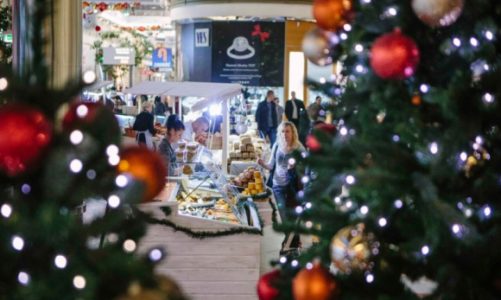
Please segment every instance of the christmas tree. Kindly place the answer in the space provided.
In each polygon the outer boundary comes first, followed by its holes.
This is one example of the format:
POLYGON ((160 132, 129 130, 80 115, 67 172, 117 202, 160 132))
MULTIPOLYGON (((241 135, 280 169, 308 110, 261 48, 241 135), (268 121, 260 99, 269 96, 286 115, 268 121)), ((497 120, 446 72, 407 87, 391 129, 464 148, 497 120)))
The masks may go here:
POLYGON ((313 5, 318 28, 304 39, 305 55, 313 62, 323 66, 339 59, 343 71, 337 77, 314 85, 336 100, 337 106, 331 107, 337 131, 335 136, 323 127, 314 130, 307 143, 310 153, 303 161, 310 171, 302 179, 306 186, 299 196, 303 202, 294 210, 299 222, 285 224, 280 228, 313 235, 316 242, 298 257, 284 257, 280 259, 281 272, 271 277, 276 290, 261 299, 291 298, 298 299, 500 299, 501 295, 501 206, 498 198, 501 193, 501 97, 501 47, 499 34, 501 26, 501 5, 500 1, 424 0, 401 1, 391 0, 316 0, 313 5))
POLYGON ((154 265, 165 256, 162 248, 138 250, 147 224, 135 214, 136 204, 153 198, 164 186, 166 173, 162 159, 154 153, 142 148, 120 149, 120 130, 113 113, 102 105, 75 101, 83 87, 95 79, 94 73, 85 73, 83 79, 70 80, 63 89, 53 89, 50 84, 51 67, 45 64, 45 42, 51 37, 45 34, 45 18, 53 4, 48 1, 38 0, 33 3, 26 21, 27 30, 20 33, 27 35, 33 46, 32 53, 15 72, 3 65, 0 71, 0 97, 8 102, 0 107, 0 254, 2 261, 0 271, 0 299, 185 299, 176 284, 166 277, 154 274, 154 265), (105 199, 107 207, 105 215, 83 220, 82 214, 85 204, 93 199, 105 199))

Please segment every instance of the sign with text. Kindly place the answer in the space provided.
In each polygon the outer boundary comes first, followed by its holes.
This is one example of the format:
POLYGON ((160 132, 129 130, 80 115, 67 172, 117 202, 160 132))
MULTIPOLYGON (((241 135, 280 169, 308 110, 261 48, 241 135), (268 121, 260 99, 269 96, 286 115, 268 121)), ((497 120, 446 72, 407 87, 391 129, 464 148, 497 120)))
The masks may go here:
POLYGON ((152 67, 159 68, 166 68, 171 69, 172 67, 172 49, 170 48, 161 47, 155 49, 152 54, 152 67))
POLYGON ((237 83, 248 86, 283 86, 284 50, 284 40, 285 22, 213 22, 212 32, 214 37, 212 43, 212 82, 237 83))
POLYGON ((209 28, 198 28, 196 29, 195 30, 195 47, 209 47, 209 28))
POLYGON ((121 48, 107 47, 103 49, 103 65, 135 65, 135 50, 132 48, 121 48))

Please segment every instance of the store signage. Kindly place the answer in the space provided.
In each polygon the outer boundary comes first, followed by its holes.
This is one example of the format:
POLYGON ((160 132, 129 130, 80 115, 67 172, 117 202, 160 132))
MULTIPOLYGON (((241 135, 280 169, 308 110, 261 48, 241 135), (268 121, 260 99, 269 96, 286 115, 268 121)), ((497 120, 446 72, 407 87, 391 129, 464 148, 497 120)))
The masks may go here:
POLYGON ((107 47, 103 49, 103 65, 135 65, 135 50, 132 48, 121 48, 107 47))
POLYGON ((5 43, 12 43, 13 41, 12 33, 0 33, 0 39, 5 43))
POLYGON ((284 50, 285 26, 285 22, 213 22, 212 33, 214 37, 212 44, 212 82, 238 83, 248 86, 283 86, 284 50))
POLYGON ((195 29, 195 47, 208 47, 209 45, 209 28, 199 28, 195 29))
POLYGON ((172 69, 172 49, 170 48, 161 47, 154 50, 153 49, 152 58, 152 67, 159 68, 165 68, 172 69))

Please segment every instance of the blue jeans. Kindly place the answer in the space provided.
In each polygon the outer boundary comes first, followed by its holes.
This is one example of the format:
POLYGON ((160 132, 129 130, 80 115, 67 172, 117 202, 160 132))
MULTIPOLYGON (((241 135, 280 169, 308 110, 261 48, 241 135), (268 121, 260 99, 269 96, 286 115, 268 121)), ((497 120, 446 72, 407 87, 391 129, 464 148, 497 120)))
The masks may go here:
POLYGON ((270 147, 274 147, 273 146, 276 140, 277 131, 277 127, 273 128, 270 127, 265 130, 259 130, 260 135, 264 140, 268 135, 270 142, 270 147))

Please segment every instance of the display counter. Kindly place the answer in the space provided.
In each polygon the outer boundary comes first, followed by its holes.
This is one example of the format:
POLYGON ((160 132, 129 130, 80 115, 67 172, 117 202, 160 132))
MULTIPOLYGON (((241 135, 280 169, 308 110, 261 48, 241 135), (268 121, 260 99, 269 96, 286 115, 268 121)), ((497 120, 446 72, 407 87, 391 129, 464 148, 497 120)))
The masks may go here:
POLYGON ((164 219, 176 227, 171 227, 161 224, 149 226, 148 231, 141 243, 141 248, 144 252, 151 247, 164 246, 167 254, 166 259, 157 267, 157 271, 170 276, 178 282, 189 297, 195 300, 256 299, 255 287, 260 275, 261 251, 262 238, 260 221, 254 206, 240 206, 227 184, 226 177, 213 173, 211 174, 196 174, 192 176, 170 177, 167 185, 156 201, 140 205, 140 210, 150 213, 155 219, 164 219), (172 213, 166 217, 164 207, 169 207, 172 213), (230 235, 218 235, 222 232, 234 232, 230 235))

